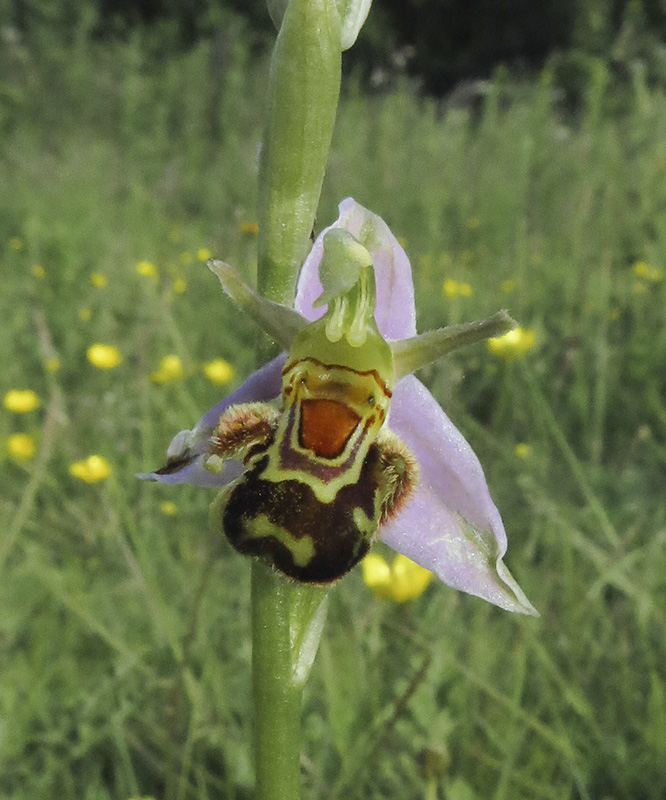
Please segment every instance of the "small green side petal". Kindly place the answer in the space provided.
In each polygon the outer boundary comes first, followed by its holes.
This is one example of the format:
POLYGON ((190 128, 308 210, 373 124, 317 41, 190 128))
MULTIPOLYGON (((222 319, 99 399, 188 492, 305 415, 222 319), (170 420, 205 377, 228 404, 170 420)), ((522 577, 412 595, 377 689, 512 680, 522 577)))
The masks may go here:
POLYGON ((330 230, 324 237, 323 244, 324 252, 319 268, 319 275, 324 290, 314 305, 328 305, 326 316, 326 335, 330 342, 337 342, 344 336, 351 347, 360 347, 364 345, 368 336, 380 336, 374 317, 376 302, 376 286, 370 253, 352 234, 343 230, 330 230))
POLYGON ((225 263, 217 260, 209 260, 207 264, 209 268, 219 279, 223 289, 227 295, 238 308, 252 318, 259 327, 263 330, 283 348, 289 349, 298 333, 309 324, 308 320, 293 309, 266 299, 257 294, 245 283, 234 269, 225 263))
POLYGON ((362 270, 372 266, 372 258, 366 248, 348 231, 337 229, 331 229, 325 235, 323 241, 323 254, 319 267, 319 276, 324 291, 314 304, 317 307, 328 304, 333 298, 346 294, 359 282, 362 270))
POLYGON ((484 320, 471 323, 446 327, 435 331, 431 331, 412 338, 396 341, 390 344, 394 357, 396 380, 436 360, 459 347, 502 335, 516 327, 517 323, 503 310, 484 320))

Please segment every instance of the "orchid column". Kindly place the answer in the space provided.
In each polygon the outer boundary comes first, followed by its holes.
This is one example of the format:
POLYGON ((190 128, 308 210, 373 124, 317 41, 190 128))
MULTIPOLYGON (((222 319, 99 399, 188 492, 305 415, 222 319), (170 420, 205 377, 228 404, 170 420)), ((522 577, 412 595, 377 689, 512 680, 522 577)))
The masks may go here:
MULTIPOLYGON (((335 0, 278 0, 269 0, 269 10, 279 30, 270 70, 267 119, 260 160, 258 220, 259 230, 258 288, 264 297, 289 305, 293 302, 298 272, 307 253, 325 171, 337 107, 341 67, 341 13, 348 47, 353 41, 368 11, 369 2, 340 2, 340 14, 335 0)), ((300 725, 302 688, 317 648, 323 622, 325 589, 294 584, 261 563, 252 563, 253 663, 253 686, 255 705, 256 800, 293 800, 300 797, 300 725)), ((259 352, 258 363, 264 362, 265 352, 259 352)))

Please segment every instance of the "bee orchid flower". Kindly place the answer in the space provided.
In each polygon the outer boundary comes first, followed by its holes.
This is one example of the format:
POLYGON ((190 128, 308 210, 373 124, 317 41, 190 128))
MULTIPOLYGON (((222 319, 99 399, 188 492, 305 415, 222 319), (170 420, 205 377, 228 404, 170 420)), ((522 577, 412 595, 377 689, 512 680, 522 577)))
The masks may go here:
POLYGON ((217 261, 208 262, 229 297, 286 350, 252 375, 241 386, 204 415, 192 430, 179 432, 168 447, 166 467, 138 477, 168 483, 188 483, 222 488, 211 508, 211 517, 239 552, 260 557, 291 578, 308 583, 327 583, 340 577, 360 561, 376 538, 435 574, 448 586, 477 596, 514 613, 537 614, 503 562, 508 540, 476 455, 424 385, 410 373, 459 346, 504 333, 515 325, 504 311, 482 322, 448 327, 417 336, 412 271, 405 252, 384 221, 349 198, 339 205, 339 218, 318 236, 301 270, 293 309, 268 301, 251 290, 229 266, 217 261))

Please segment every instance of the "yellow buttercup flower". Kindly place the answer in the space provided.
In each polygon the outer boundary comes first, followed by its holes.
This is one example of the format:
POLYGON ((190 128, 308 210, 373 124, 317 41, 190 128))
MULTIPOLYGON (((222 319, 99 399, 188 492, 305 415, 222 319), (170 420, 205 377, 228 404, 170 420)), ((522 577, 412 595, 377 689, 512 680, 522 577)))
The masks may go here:
POLYGON ((24 245, 23 240, 19 237, 12 237, 9 241, 10 248, 15 251, 19 251, 23 249, 24 245))
POLYGON ((168 516, 173 516, 178 513, 178 509, 177 505, 172 501, 166 500, 159 503, 159 508, 162 513, 168 516))
POLYGON ((51 373, 55 373, 60 369, 61 365, 59 358, 55 357, 50 357, 45 360, 44 365, 47 372, 51 373))
POLYGON ((634 275, 637 277, 648 281, 654 283, 660 282, 663 278, 664 274, 661 268, 651 266, 651 265, 644 261, 638 261, 633 266, 632 270, 634 275))
POLYGON ((203 368, 207 377, 213 384, 218 385, 226 384, 233 379, 235 370, 232 365, 222 358, 217 358, 205 364, 203 368))
POLYGON ((516 288, 516 281, 512 279, 508 279, 502 282, 501 287, 503 292, 508 294, 514 292, 516 288))
POLYGON ((516 457, 520 459, 524 459, 528 457, 530 453, 530 444, 523 442, 516 444, 514 451, 516 457))
POLYGON ((152 261, 145 260, 137 262, 136 269, 139 275, 150 278, 156 282, 158 281, 159 275, 157 267, 152 261))
POLYGON ((444 295, 450 298, 461 297, 470 298, 473 294, 473 288, 469 283, 459 282, 453 279, 448 278, 443 281, 442 288, 444 295))
POLYGON ((10 457, 17 462, 22 462, 31 460, 35 456, 36 450, 36 446, 32 437, 27 434, 18 433, 10 436, 7 441, 7 450, 10 457))
POLYGON ((433 573, 417 564, 402 554, 398 554, 390 565, 383 557, 377 554, 371 553, 364 558, 361 563, 363 580, 376 596, 401 603, 414 599, 421 595, 433 578, 433 573))
POLYGON ((32 267, 32 274, 36 277, 40 279, 45 277, 45 271, 44 267, 40 264, 34 264, 32 267))
POLYGON ((443 283, 443 293, 448 297, 452 298, 458 295, 458 285, 456 281, 452 279, 445 279, 443 283))
POLYGON ((71 464, 69 468, 69 474, 87 483, 98 482, 105 479, 110 475, 112 470, 110 464, 104 457, 97 455, 92 455, 85 459, 71 464))
POLYGON ((181 277, 179 277, 174 280, 172 288, 175 293, 181 294, 185 292, 187 288, 187 283, 185 279, 181 277))
POLYGON ((522 357, 531 349, 535 346, 536 335, 534 329, 525 329, 520 326, 499 337, 492 338, 488 340, 487 345, 492 353, 509 361, 522 357))
POLYGON ((240 229, 241 233, 254 236, 258 235, 259 228, 257 222, 240 222, 240 229))
POLYGON ((37 394, 32 390, 19 390, 13 389, 6 393, 4 399, 4 405, 6 409, 14 413, 26 413, 35 410, 40 406, 41 402, 37 394))
POLYGON ((93 272, 90 277, 92 285, 96 288, 105 288, 108 283, 107 277, 102 273, 97 272, 93 272))
POLYGON ((175 383, 183 379, 184 375, 184 370, 182 362, 179 356, 175 354, 170 354, 161 359, 158 369, 150 375, 150 380, 155 383, 168 384, 175 383))
POLYGON ((116 347, 112 345, 96 343, 90 346, 87 350, 87 357, 90 363, 94 366, 100 369, 112 369, 122 363, 122 356, 120 352, 116 347))
POLYGON ((197 251, 197 258, 199 261, 206 262, 211 258, 211 251, 207 248, 199 248, 197 251))

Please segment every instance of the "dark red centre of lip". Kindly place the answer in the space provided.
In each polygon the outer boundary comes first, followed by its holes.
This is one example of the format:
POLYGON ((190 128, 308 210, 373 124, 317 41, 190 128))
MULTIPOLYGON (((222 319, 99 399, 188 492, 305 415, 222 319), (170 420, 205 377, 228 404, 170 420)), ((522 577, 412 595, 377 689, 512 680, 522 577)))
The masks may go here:
POLYGON ((301 412, 300 437, 301 446, 312 451, 318 456, 325 458, 334 458, 340 455, 351 435, 360 421, 360 417, 344 404, 332 400, 320 399, 312 399, 302 401, 301 412))

